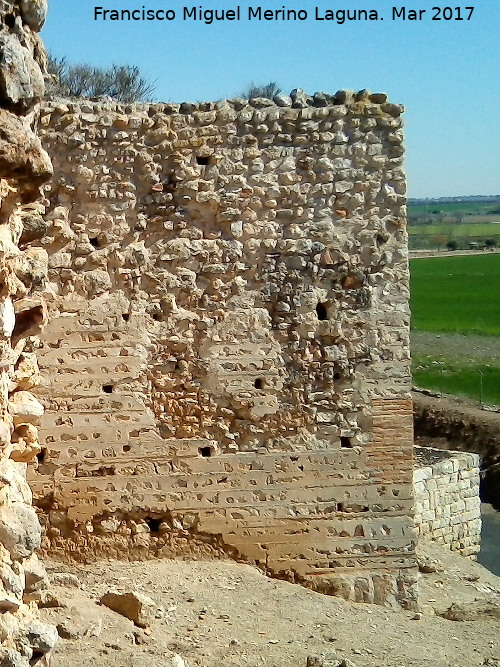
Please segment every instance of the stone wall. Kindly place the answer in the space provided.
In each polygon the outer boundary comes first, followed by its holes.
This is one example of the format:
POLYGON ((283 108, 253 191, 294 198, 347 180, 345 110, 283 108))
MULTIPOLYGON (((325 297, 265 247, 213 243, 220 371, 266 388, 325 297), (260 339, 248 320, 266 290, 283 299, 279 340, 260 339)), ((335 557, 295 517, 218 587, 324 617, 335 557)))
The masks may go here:
POLYGON ((479 552, 481 536, 481 521, 479 487, 479 456, 475 454, 444 451, 438 449, 416 447, 416 468, 414 472, 415 506, 415 522, 420 538, 434 540, 465 556, 474 556, 479 552))
POLYGON ((41 529, 32 505, 32 496, 26 480, 27 463, 39 450, 37 428, 43 408, 31 392, 38 382, 36 353, 39 343, 38 334, 45 315, 42 293, 47 266, 47 252, 42 249, 28 247, 30 228, 42 211, 40 186, 52 173, 49 159, 34 133, 37 104, 43 94, 44 52, 38 34, 45 18, 46 3, 42 0, 0 1, 0 412, 0 664, 4 667, 26 667, 44 664, 56 640, 56 629, 38 622, 37 606, 29 601, 36 588, 44 583, 46 575, 34 552, 40 543, 41 529))
POLYGON ((401 107, 368 92, 309 96, 298 90, 290 97, 205 103, 126 106, 110 102, 54 102, 42 108, 41 137, 55 164, 55 176, 45 192, 50 203, 39 243, 50 256, 51 316, 40 357, 46 379, 39 392, 46 408, 43 424, 44 448, 30 477, 46 529, 45 548, 58 556, 80 560, 98 555, 138 558, 154 555, 202 557, 228 555, 258 564, 272 575, 302 582, 318 590, 362 601, 411 606, 416 602, 412 483, 412 429, 408 337, 408 282, 401 107))
POLYGON ((475 402, 461 397, 451 399, 424 390, 413 392, 415 434, 417 443, 422 446, 435 446, 441 449, 448 449, 460 451, 473 452, 480 456, 481 476, 481 497, 484 502, 490 503, 500 511, 500 430, 499 409, 488 406, 482 406, 475 402))

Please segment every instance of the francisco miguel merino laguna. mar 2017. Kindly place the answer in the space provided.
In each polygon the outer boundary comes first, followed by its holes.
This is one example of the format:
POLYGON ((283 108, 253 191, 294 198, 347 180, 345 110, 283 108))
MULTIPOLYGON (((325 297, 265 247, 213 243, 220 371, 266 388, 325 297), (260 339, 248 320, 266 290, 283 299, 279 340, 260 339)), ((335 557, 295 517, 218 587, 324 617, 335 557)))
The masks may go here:
POLYGON ((340 25, 352 21, 381 21, 386 19, 397 22, 404 21, 470 21, 474 12, 474 6, 441 7, 437 6, 428 9, 412 8, 404 6, 392 6, 383 12, 375 9, 327 9, 316 7, 309 9, 288 9, 283 5, 279 8, 271 9, 260 6, 238 7, 230 8, 206 8, 202 6, 184 6, 179 9, 148 9, 144 7, 131 10, 106 9, 98 6, 94 7, 94 21, 172 21, 177 20, 202 22, 208 25, 220 21, 265 21, 288 22, 312 20, 317 21, 331 21, 340 25))

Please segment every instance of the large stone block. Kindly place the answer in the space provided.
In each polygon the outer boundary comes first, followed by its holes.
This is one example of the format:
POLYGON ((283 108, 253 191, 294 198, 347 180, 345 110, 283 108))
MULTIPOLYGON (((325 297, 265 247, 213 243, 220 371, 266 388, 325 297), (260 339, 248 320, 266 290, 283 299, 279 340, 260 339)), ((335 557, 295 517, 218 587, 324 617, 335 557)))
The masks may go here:
POLYGON ((39 32, 44 25, 48 9, 47 0, 21 0, 20 5, 23 21, 31 27, 32 31, 39 32))
POLYGON ((38 64, 29 50, 19 42, 17 35, 0 33, 0 102, 8 106, 19 106, 23 108, 27 108, 40 101, 44 92, 44 82, 43 75, 38 64))
POLYGON ((41 536, 41 528, 36 513, 33 508, 28 505, 18 502, 0 507, 0 542, 7 550, 13 560, 17 560, 27 558, 40 546, 41 536))

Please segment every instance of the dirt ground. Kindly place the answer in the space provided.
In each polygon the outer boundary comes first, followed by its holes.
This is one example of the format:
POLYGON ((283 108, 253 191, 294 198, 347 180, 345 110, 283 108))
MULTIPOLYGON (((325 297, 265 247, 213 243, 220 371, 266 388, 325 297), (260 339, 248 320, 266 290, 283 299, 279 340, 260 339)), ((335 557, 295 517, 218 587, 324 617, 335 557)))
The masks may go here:
POLYGON ((437 257, 465 255, 490 254, 500 253, 500 249, 486 250, 478 249, 480 250, 460 250, 450 251, 447 249, 436 250, 438 249, 426 249, 422 250, 409 250, 409 259, 416 258, 437 257))
POLYGON ((57 579, 56 573, 70 573, 77 576, 81 587, 52 585, 53 603, 64 606, 42 609, 44 617, 59 625, 60 633, 70 639, 60 639, 52 667, 261 667, 306 667, 308 656, 323 655, 335 656, 349 667, 468 667, 500 664, 500 580, 479 565, 431 543, 423 549, 422 561, 437 571, 421 575, 421 613, 346 602, 306 590, 300 586, 270 579, 252 567, 231 562, 207 562, 161 561, 134 563, 104 561, 80 567, 48 562, 49 573, 57 579), (125 618, 97 603, 103 592, 132 590, 141 592, 153 598, 153 619, 149 628, 141 629, 125 618), (459 603, 470 609, 473 620, 453 621, 437 616, 453 603, 459 603), (490 609, 482 612, 475 609, 478 599, 493 601, 490 609))

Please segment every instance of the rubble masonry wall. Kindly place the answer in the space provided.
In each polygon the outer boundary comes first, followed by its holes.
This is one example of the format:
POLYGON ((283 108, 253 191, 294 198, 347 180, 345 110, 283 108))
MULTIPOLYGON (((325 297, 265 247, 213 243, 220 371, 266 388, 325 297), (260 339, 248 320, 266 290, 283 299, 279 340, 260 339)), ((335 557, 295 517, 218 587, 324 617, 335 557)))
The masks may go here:
POLYGON ((204 557, 227 555, 256 563, 269 572, 348 599, 411 606, 416 600, 412 488, 412 416, 410 392, 407 242, 401 107, 370 93, 307 96, 299 91, 290 98, 239 100, 200 104, 124 105, 108 102, 48 102, 41 111, 41 137, 55 165, 55 176, 46 189, 48 211, 33 242, 49 253, 50 320, 41 349, 44 448, 30 478, 46 529, 45 548, 62 557, 82 560, 97 555, 138 558, 154 555, 204 557))

